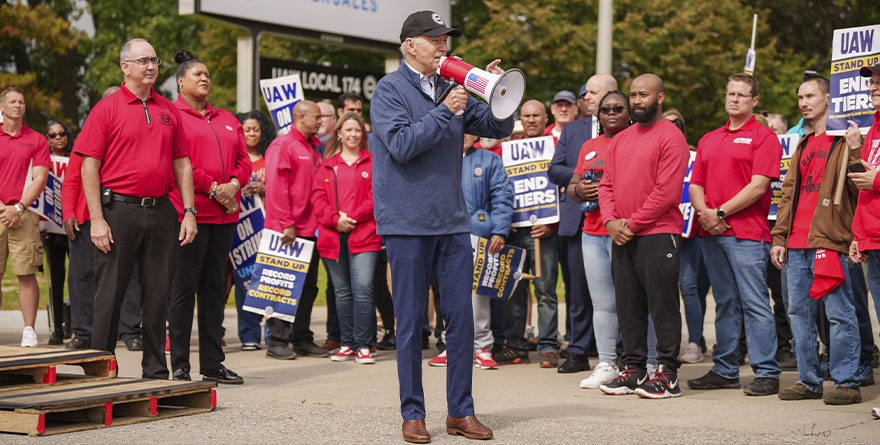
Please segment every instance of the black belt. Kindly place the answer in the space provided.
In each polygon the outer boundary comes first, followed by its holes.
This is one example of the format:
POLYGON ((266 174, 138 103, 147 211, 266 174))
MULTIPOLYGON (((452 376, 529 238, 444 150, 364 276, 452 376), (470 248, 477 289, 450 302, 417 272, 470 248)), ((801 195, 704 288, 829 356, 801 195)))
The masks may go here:
POLYGON ((123 202, 129 204, 133 204, 142 207, 153 207, 159 204, 165 196, 156 198, 148 197, 142 198, 119 194, 115 193, 110 194, 112 201, 119 202, 123 202))

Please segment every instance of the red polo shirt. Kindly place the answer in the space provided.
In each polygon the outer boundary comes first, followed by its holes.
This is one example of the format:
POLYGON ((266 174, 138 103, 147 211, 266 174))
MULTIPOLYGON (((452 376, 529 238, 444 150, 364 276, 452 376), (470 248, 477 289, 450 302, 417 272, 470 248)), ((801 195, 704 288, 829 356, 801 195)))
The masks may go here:
POLYGON ((0 127, 0 202, 6 205, 11 205, 20 202, 27 178, 32 160, 34 166, 51 167, 50 156, 47 139, 43 135, 32 130, 23 122, 22 129, 14 136, 7 133, 0 127))
POLYGON ((152 90, 149 98, 143 102, 132 93, 123 83, 120 90, 103 99, 92 109, 75 143, 73 151, 78 155, 91 157, 101 160, 100 175, 101 185, 112 189, 114 193, 138 197, 159 197, 167 195, 175 186, 171 160, 188 157, 185 135, 182 129, 180 113, 172 103, 152 90))
POLYGON ((81 178, 82 156, 72 156, 67 167, 68 172, 62 184, 62 208, 63 222, 75 218, 79 225, 90 220, 90 216, 84 194, 81 178))
MULTIPOLYGON (((769 177, 774 180, 779 178, 782 149, 777 136, 769 129, 752 117, 737 130, 731 130, 729 121, 722 127, 707 133, 699 142, 690 183, 701 186, 705 189, 705 202, 709 209, 721 206, 749 184, 753 176, 758 175, 769 177)), ((734 236, 739 239, 769 242, 771 239, 769 226, 767 222, 771 199, 771 192, 769 186, 763 196, 751 206, 727 217, 727 222, 731 227, 721 236, 734 236)))

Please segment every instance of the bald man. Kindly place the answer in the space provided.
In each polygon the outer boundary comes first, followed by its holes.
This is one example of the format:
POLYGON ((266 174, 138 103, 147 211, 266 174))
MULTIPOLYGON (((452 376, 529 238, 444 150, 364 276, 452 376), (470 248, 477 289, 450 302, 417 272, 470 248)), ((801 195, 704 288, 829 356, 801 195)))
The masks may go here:
MULTIPOLYGON (((558 229, 559 243, 559 255, 566 292, 567 324, 566 332, 570 333, 567 359, 557 370, 561 373, 571 373, 585 371, 590 369, 587 353, 593 339, 592 314, 592 305, 585 277, 580 232, 584 216, 579 207, 578 203, 570 199, 563 193, 560 197, 560 221, 558 229)), ((566 187, 572 180, 581 146, 595 135, 598 120, 597 115, 598 103, 606 93, 617 88, 617 81, 610 74, 598 74, 588 78, 584 98, 588 105, 590 116, 570 123, 564 128, 557 145, 555 153, 549 167, 549 176, 551 181, 561 187, 566 187)))
POLYGON ((622 373, 615 380, 599 387, 606 394, 619 395, 635 393, 642 397, 656 399, 681 396, 677 375, 681 330, 678 283, 679 253, 683 223, 679 205, 683 181, 689 158, 689 149, 682 132, 662 115, 662 106, 665 96, 662 80, 654 74, 644 74, 634 80, 630 89, 631 116, 636 123, 613 138, 606 158, 605 171, 599 187, 599 197, 602 220, 613 242, 611 265, 618 319, 624 348, 622 373), (649 312, 653 318, 657 340, 658 366, 653 378, 649 379, 646 371, 647 357, 647 336, 649 312))
MULTIPOLYGON (((293 110, 294 123, 289 132, 275 139, 269 146, 266 153, 266 214, 265 227, 283 234, 282 243, 290 244, 298 237, 315 241, 317 220, 312 211, 310 198, 315 169, 320 160, 315 148, 322 143, 316 138, 322 123, 321 109, 313 102, 304 100, 298 103, 293 110)), ((328 351, 314 344, 314 335, 310 328, 311 310, 318 291, 317 284, 318 254, 314 248, 302 293, 298 302, 292 337, 289 323, 276 318, 268 318, 269 335, 267 341, 267 356, 277 359, 290 360, 300 356, 327 357, 328 351)))

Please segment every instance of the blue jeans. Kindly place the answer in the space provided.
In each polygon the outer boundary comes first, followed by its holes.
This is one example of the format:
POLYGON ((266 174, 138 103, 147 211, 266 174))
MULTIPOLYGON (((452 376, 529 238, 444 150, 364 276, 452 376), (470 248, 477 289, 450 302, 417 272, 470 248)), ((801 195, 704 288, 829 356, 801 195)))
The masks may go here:
POLYGON ((337 314, 341 333, 341 344, 356 350, 363 348, 369 348, 373 335, 373 329, 375 325, 375 308, 373 284, 373 278, 378 257, 378 252, 368 252, 356 254, 351 254, 348 248, 348 234, 342 234, 340 241, 340 248, 338 260, 323 259, 325 267, 334 285, 335 293, 337 314))
POLYGON ((706 297, 708 290, 708 272, 703 259, 702 244, 702 237, 683 239, 680 260, 679 285, 685 310, 685 319, 688 331, 688 343, 699 343, 703 334, 703 327, 706 308, 706 297))
MULTIPOLYGON (((787 276, 789 304, 787 308, 795 340, 795 348, 799 373, 798 381, 812 391, 821 393, 823 378, 819 366, 817 347, 816 313, 819 302, 809 297, 809 292, 814 278, 813 269, 815 249, 788 249, 788 260, 785 270, 787 276)), ((830 324, 830 364, 831 377, 836 386, 858 387, 859 383, 854 376, 858 366, 860 342, 850 281, 849 269, 845 253, 837 253, 843 265, 843 271, 846 282, 822 298, 830 324)))
POLYGON ((703 237, 703 250, 716 303, 716 329, 717 345, 712 372, 729 379, 739 378, 738 353, 740 336, 743 325, 751 364, 756 378, 778 378, 781 371, 775 359, 777 344, 775 322, 770 306, 770 298, 766 280, 766 267, 769 257, 769 243, 740 239, 730 236, 703 237))
MULTIPOLYGON (((537 301, 538 317, 538 352, 558 352, 560 345, 558 341, 558 303, 556 291, 558 272, 558 243, 556 234, 540 240, 542 277, 534 279, 535 297, 537 301)), ((527 310, 527 302, 526 287, 530 283, 526 280, 522 280, 519 284, 511 297, 505 304, 505 323, 506 327, 505 338, 506 343, 509 347, 524 350, 528 347, 527 342, 524 336, 527 310)), ((526 249, 526 257, 524 267, 524 273, 528 270, 534 271, 535 251, 534 252, 535 240, 531 236, 528 228, 522 228, 510 235, 508 242, 514 246, 526 249)))
POLYGON ((584 268, 593 308, 593 321, 594 333, 600 362, 614 364, 616 359, 616 345, 618 333, 618 324, 613 280, 611 274, 611 248, 612 242, 610 236, 599 236, 582 233, 582 246, 584 261, 584 268))
POLYGON ((238 336, 242 344, 253 344, 260 345, 261 331, 260 326, 263 316, 252 312, 246 311, 242 309, 246 294, 245 290, 236 285, 235 288, 235 299, 238 321, 238 336))
POLYGON ((867 276, 868 286, 874 302, 875 311, 877 312, 878 317, 880 317, 880 250, 872 250, 864 252, 868 257, 867 268, 867 276))

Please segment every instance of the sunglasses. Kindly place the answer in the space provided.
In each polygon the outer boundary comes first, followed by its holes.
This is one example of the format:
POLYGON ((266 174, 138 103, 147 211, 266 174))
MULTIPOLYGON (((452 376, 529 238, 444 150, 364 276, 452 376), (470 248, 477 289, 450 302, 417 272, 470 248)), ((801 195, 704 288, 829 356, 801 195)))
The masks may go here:
POLYGON ((57 137, 67 137, 68 135, 68 133, 66 132, 52 133, 51 132, 46 134, 49 139, 53 139, 57 137))
POLYGON ((610 107, 606 106, 602 107, 599 108, 599 112, 602 114, 609 114, 613 111, 616 114, 620 114, 627 108, 621 105, 617 105, 617 106, 610 107))

